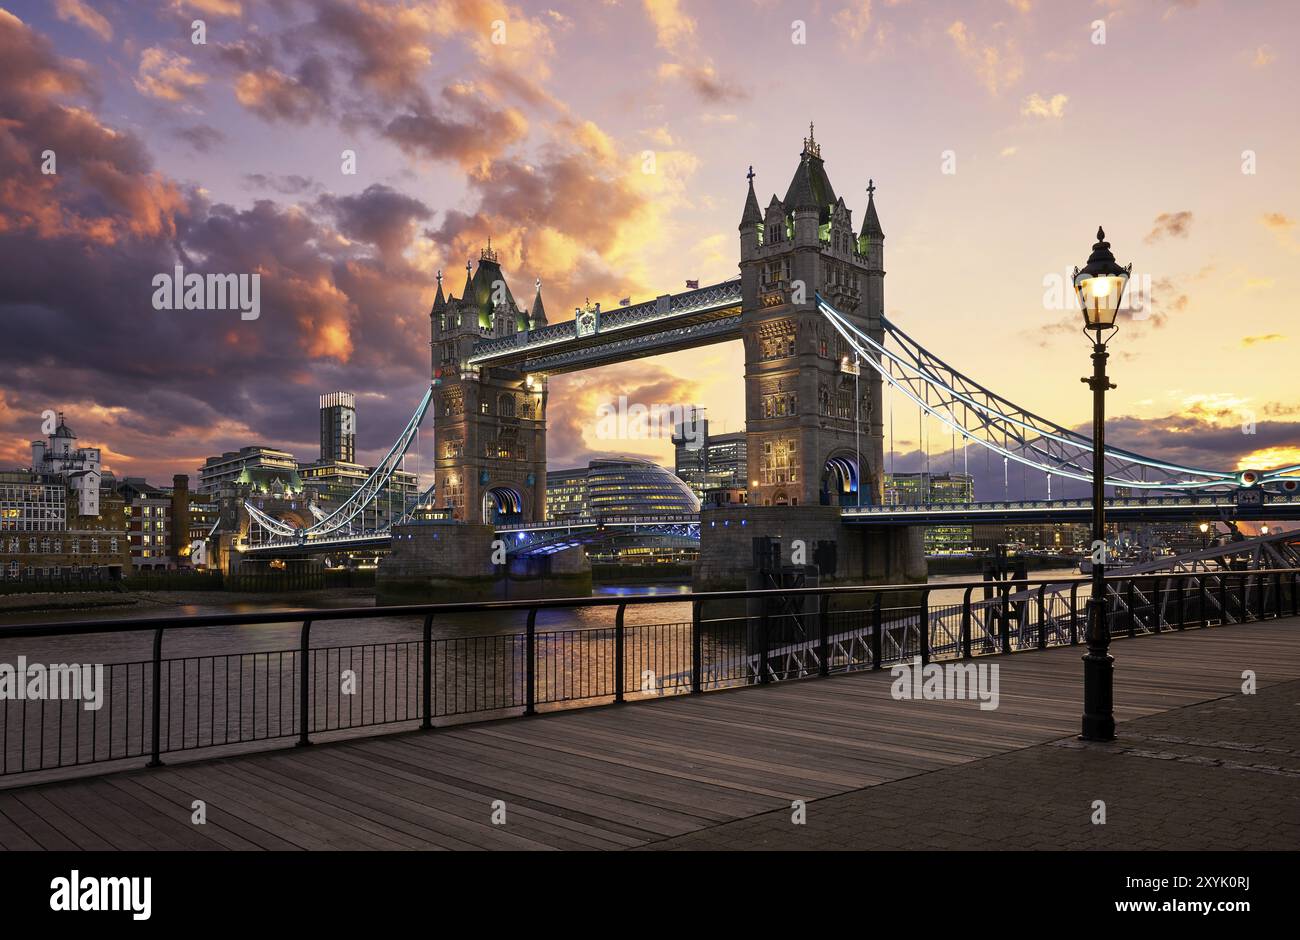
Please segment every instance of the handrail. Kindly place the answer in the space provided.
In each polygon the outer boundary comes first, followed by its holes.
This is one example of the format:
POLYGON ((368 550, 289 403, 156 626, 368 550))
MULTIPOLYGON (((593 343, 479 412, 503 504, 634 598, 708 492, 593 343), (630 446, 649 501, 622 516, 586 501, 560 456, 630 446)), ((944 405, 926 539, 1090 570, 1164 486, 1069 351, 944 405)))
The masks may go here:
MULTIPOLYGON (((38 707, 0 705, 0 776, 147 756, 149 768, 161 766, 163 754, 279 738, 310 746, 313 734, 413 723, 431 731, 435 716, 491 715, 520 708, 525 716, 559 703, 626 701, 628 665, 642 664, 641 693, 690 692, 881 668, 889 664, 1044 649, 1078 642, 1079 588, 1091 582, 1079 577, 724 591, 325 609, 0 626, 0 639, 152 631, 152 655, 148 660, 107 663, 106 711, 65 709, 62 697, 42 698, 38 707), (164 658, 164 635, 171 629, 300 622, 295 649, 248 650, 164 658), (422 641, 400 635, 388 641, 312 647, 312 627, 319 622, 378 617, 423 618, 422 641), (489 612, 526 612, 524 631, 434 639, 434 616, 489 612), (614 625, 539 630, 538 615, 543 610, 614 607, 614 625), (690 622, 626 625, 624 615, 630 605, 689 603, 690 622), (706 603, 743 599, 747 610, 705 619, 706 603), (835 612, 839 628, 831 631, 831 598, 854 596, 862 601, 835 612), (962 591, 962 602, 929 605, 934 590, 962 591), (369 701, 356 699, 356 667, 372 684, 369 701), (319 680, 336 670, 353 677, 343 684, 319 680), (460 681, 482 669, 485 685, 460 681), (884 598, 899 595, 886 619, 884 598), (977 602, 971 597, 976 586, 990 596, 977 602)), ((1281 617, 1288 594, 1292 617, 1300 613, 1300 567, 1194 573, 1110 574, 1107 578, 1106 620, 1121 637, 1281 617), (1176 591, 1176 624, 1164 616, 1176 591), (1188 619, 1188 588, 1199 603, 1188 619)))
MULTIPOLYGON (((695 592, 668 595, 652 594, 446 603, 352 608, 290 608, 265 612, 195 615, 176 622, 167 617, 126 618, 104 621, 85 621, 0 625, 0 640, 12 637, 66 636, 151 629, 185 629, 215 626, 268 624, 311 619, 317 621, 504 611, 521 611, 626 605, 703 602, 774 597, 900 593, 926 590, 1008 586, 1023 591, 1038 584, 1055 585, 1091 584, 1090 577, 1053 577, 999 581, 973 580, 957 582, 847 585, 843 586, 695 592)), ((1126 583, 1133 581, 1153 581, 1170 576, 1166 573, 1105 576, 1105 582, 1126 583)), ((1300 568, 1258 569, 1271 575, 1300 574, 1300 568)), ((1226 572, 1183 573, 1183 577, 1212 576, 1226 572)))

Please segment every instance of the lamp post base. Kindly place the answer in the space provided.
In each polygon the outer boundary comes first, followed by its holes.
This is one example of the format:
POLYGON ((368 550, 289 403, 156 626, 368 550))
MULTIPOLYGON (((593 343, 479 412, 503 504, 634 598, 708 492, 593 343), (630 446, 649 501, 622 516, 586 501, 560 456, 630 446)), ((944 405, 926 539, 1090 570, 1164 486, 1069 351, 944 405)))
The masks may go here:
POLYGON ((1088 741, 1111 741, 1116 739, 1115 723, 1113 713, 1113 656, 1105 653, 1099 654, 1089 652, 1082 657, 1084 664, 1084 709, 1080 739, 1088 741))

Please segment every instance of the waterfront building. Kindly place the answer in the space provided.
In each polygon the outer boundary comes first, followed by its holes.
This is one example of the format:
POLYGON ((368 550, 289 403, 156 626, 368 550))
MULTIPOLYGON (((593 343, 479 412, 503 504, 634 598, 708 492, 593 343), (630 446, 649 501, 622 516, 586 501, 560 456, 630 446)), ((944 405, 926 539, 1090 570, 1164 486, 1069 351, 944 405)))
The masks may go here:
POLYGON ((48 439, 32 442, 32 467, 0 473, 0 571, 6 579, 72 577, 118 577, 130 568, 131 561, 123 499, 116 491, 115 475, 102 469, 99 448, 78 447, 76 436, 60 412, 55 429, 48 439))
POLYGON ((691 419, 676 428, 672 440, 674 447, 674 473, 685 482, 702 502, 713 504, 717 501, 707 497, 710 491, 719 490, 726 491, 745 490, 748 461, 747 434, 743 431, 720 434, 710 434, 708 419, 695 412, 691 419))
MULTIPOLYGON (((698 514, 701 502, 689 486, 667 469, 646 459, 634 457, 593 459, 586 468, 548 471, 546 484, 548 521, 582 518, 677 513, 698 514)), ((698 544, 679 537, 660 535, 615 535, 588 546, 587 553, 593 564, 630 564, 683 563, 693 561, 698 554, 698 544)))
POLYGON ((197 492, 206 496, 216 496, 225 486, 232 485, 237 486, 246 485, 256 477, 259 484, 266 484, 275 479, 286 481, 297 478, 298 464, 291 453, 259 445, 253 445, 208 458, 199 470, 199 484, 197 492))
POLYGON ((552 521, 583 517, 587 512, 587 482, 588 468, 578 468, 548 471, 546 485, 546 519, 552 521))
MULTIPOLYGON (((973 476, 961 473, 938 473, 920 472, 886 474, 884 486, 885 504, 891 505, 928 504, 967 505, 974 502, 974 489, 973 476)), ((973 526, 944 524, 925 527, 925 552, 930 555, 972 552, 973 546, 973 526)))

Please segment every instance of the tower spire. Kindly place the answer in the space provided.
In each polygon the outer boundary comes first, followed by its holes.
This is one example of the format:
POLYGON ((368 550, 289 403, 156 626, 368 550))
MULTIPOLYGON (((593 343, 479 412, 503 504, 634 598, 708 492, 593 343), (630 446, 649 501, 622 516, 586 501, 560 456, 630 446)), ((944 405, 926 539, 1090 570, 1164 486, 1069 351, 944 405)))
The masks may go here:
POLYGON ((539 276, 535 282, 535 296, 530 313, 530 328, 534 330, 538 329, 547 325, 547 319, 542 298, 541 286, 542 282, 539 276))
POLYGON ((868 205, 864 217, 863 227, 861 232, 862 236, 869 236, 873 238, 883 238, 884 234, 881 227, 874 201, 874 192, 876 188, 873 179, 869 179, 869 184, 867 188, 868 196, 868 205))
POLYGON ((814 127, 814 123, 810 121, 809 128, 809 135, 804 141, 804 148, 801 156, 820 158, 820 146, 815 142, 814 127))
POLYGON ((751 227, 762 223, 762 215, 756 197, 754 182, 755 174, 751 165, 747 173, 748 189, 746 200, 739 228, 743 231, 751 227))
POLYGON ((443 291, 443 274, 441 269, 438 269, 436 274, 437 286, 437 290, 432 310, 437 311, 442 309, 447 305, 443 291))

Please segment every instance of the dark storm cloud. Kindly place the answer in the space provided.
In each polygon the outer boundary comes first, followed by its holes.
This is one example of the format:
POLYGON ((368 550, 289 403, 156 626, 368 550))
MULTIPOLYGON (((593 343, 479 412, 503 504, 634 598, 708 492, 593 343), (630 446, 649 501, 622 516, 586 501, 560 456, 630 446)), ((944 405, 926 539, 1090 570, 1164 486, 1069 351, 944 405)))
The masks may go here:
POLYGON ((173 136, 183 141, 196 151, 203 153, 211 152, 214 148, 225 140, 225 135, 215 128, 202 124, 189 127, 174 128, 171 132, 173 136))
POLYGON ((377 246, 384 255, 397 256, 412 239, 418 221, 432 218, 432 212, 424 203, 381 184, 371 184, 362 194, 339 197, 329 195, 321 197, 317 205, 332 215, 336 221, 339 231, 350 239, 364 241, 377 246))
POLYGON ((285 195, 300 195, 321 190, 321 184, 313 179, 297 174, 272 174, 250 173, 243 176, 244 181, 250 188, 269 190, 285 195))
POLYGON ((430 216, 422 204, 382 186, 331 203, 329 212, 287 208, 265 199, 246 209, 207 202, 200 193, 157 175, 142 143, 129 132, 109 130, 75 102, 95 95, 78 70, 53 56, 46 42, 0 10, 0 71, 18 61, 42 80, 0 83, 0 112, 19 118, 0 127, 0 151, 22 157, 0 161, 0 314, 4 340, 0 345, 0 458, 7 464, 20 460, 45 408, 70 408, 69 420, 87 442, 102 443, 140 468, 193 471, 190 460, 254 441, 286 445, 315 439, 317 394, 343 387, 362 396, 361 450, 373 453, 393 439, 427 384, 427 294, 426 279, 400 256, 401 231, 430 216), (171 272, 178 263, 189 273, 260 274, 261 317, 242 322, 238 311, 155 310, 152 305, 154 275, 171 272), (59 174, 42 176, 35 157, 48 145, 59 150, 59 174), (365 256, 339 237, 340 229, 375 245, 365 256))
POLYGON ((426 159, 451 160, 472 171, 524 138, 528 125, 521 112, 512 108, 492 108, 474 88, 454 86, 443 90, 441 107, 425 101, 387 121, 380 129, 383 135, 409 155, 426 159))

